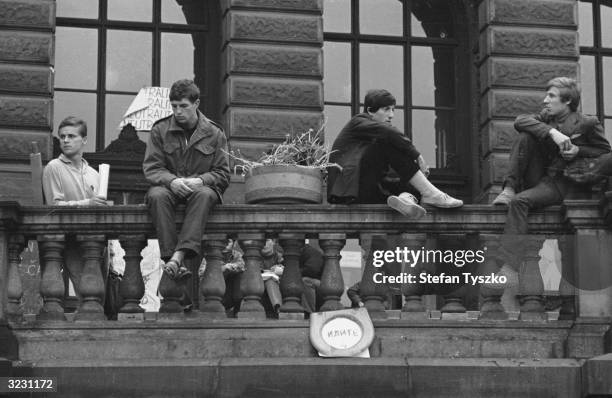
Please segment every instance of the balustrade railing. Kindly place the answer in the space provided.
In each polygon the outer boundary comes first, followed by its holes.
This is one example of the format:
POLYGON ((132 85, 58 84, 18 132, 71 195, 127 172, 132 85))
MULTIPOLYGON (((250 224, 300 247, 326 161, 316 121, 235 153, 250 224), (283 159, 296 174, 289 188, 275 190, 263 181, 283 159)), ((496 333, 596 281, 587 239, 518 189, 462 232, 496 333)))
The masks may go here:
MULTIPOLYGON (((221 252, 229 234, 237 235, 243 249, 246 269, 241 276, 240 287, 243 299, 238 318, 261 319, 266 316, 261 303, 264 287, 261 276, 262 260, 260 252, 267 237, 278 238, 285 252, 285 270, 279 282, 284 301, 279 311, 286 314, 304 314, 301 299, 303 289, 299 265, 299 253, 305 239, 317 239, 324 255, 324 268, 319 292, 324 299, 321 311, 343 309, 340 299, 345 290, 340 265, 340 253, 347 239, 359 239, 362 248, 371 252, 377 241, 392 241, 409 248, 437 248, 439 239, 450 243, 452 247, 486 247, 485 260, 469 272, 475 275, 489 275, 499 270, 498 254, 507 211, 503 208, 480 205, 469 205, 450 211, 434 210, 419 221, 408 221, 385 206, 373 205, 342 206, 332 205, 223 205, 213 209, 202 240, 208 266, 198 288, 202 299, 197 316, 212 319, 226 317, 222 301, 225 290, 221 252)), ((0 272, 0 290, 4 291, 0 317, 17 322, 23 318, 18 305, 23 294, 19 275, 19 254, 28 240, 35 239, 39 245, 41 268, 40 293, 45 303, 37 319, 61 321, 66 319, 63 308, 64 286, 61 270, 68 260, 63 255, 67 247, 78 246, 83 254, 76 288, 80 297, 76 320, 105 320, 103 309, 104 281, 101 273, 102 251, 108 239, 118 239, 125 250, 125 272, 119 288, 124 303, 119 312, 129 314, 142 312, 139 302, 144 293, 144 284, 140 270, 141 252, 149 238, 155 237, 147 209, 143 206, 125 206, 81 208, 21 206, 13 202, 0 203, 0 235, 3 245, 0 272)), ((565 277, 574 272, 581 248, 574 245, 576 231, 605 230, 604 215, 607 204, 590 201, 571 201, 560 207, 553 207, 530 215, 530 237, 523 246, 525 260, 519 270, 520 319, 528 321, 547 320, 543 300, 544 288, 538 264, 540 247, 546 238, 559 238, 565 277)), ((374 274, 380 270, 366 260, 360 292, 373 318, 387 317, 383 301, 386 293, 385 286, 375 282, 374 274)), ((429 288, 423 283, 402 283, 401 290, 404 300, 400 318, 405 319, 425 319, 426 313, 422 298, 429 288)), ((481 319, 494 320, 509 319, 500 301, 503 289, 479 286, 481 319)), ((182 314, 181 298, 184 288, 164 275, 158 288, 164 299, 159 312, 182 314)), ((562 303, 560 319, 572 319, 576 316, 574 298, 576 291, 568 280, 563 280, 560 287, 562 303)), ((460 313, 465 311, 461 284, 443 294, 442 313, 460 313)), ((407 277, 415 277, 423 272, 436 275, 436 265, 421 264, 414 267, 404 264, 402 270, 407 277)), ((176 222, 183 222, 180 210, 176 222)), ((601 259, 601 266, 605 266, 606 259, 601 259)))

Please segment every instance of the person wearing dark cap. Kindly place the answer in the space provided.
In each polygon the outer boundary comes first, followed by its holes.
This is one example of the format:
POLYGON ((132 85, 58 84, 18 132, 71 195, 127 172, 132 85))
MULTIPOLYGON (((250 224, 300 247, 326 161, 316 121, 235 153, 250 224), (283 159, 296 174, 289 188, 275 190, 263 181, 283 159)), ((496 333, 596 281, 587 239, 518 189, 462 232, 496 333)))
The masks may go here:
POLYGON ((463 202, 441 191, 428 180, 429 169, 425 160, 410 140, 399 130, 391 124, 394 114, 396 99, 389 91, 382 89, 375 89, 367 92, 364 102, 364 112, 356 115, 346 124, 333 144, 330 162, 338 164, 341 168, 330 168, 328 178, 328 202, 350 204, 357 203, 386 203, 392 208, 403 214, 415 219, 422 217, 426 212, 411 193, 402 191, 414 189, 421 195, 421 204, 444 208, 453 208, 462 206, 463 202), (393 189, 393 196, 383 188, 384 179, 390 167, 399 175, 400 184, 393 189))

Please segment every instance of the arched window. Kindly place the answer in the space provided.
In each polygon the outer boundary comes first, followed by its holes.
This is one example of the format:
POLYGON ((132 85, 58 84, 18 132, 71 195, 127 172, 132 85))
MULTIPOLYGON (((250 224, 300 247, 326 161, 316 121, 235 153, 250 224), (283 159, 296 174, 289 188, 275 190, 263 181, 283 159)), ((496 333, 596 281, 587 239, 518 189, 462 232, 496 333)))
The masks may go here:
MULTIPOLYGON (((219 14, 217 2, 193 0, 57 0, 54 113, 54 129, 66 115, 75 115, 84 118, 89 126, 87 152, 101 151, 118 135, 117 127, 129 105, 142 86, 160 86, 169 87, 173 81, 182 78, 193 78, 202 90, 202 110, 211 117, 218 118, 218 110, 213 105, 219 102, 211 100, 218 96, 219 46, 217 40, 219 14)), ((140 137, 146 141, 146 132, 140 137)))
POLYGON ((469 155, 463 150, 469 127, 470 99, 458 96, 461 91, 466 96, 471 68, 469 62, 470 50, 467 44, 467 24, 461 0, 324 0, 324 82, 326 125, 326 141, 332 141, 351 116, 362 111, 365 93, 371 88, 386 88, 396 96, 397 104, 393 124, 411 138, 430 166, 458 173, 466 173, 469 155))
POLYGON ((579 4, 579 23, 580 61, 582 92, 582 112, 597 115, 604 125, 607 139, 612 141, 612 0, 581 0, 579 4))

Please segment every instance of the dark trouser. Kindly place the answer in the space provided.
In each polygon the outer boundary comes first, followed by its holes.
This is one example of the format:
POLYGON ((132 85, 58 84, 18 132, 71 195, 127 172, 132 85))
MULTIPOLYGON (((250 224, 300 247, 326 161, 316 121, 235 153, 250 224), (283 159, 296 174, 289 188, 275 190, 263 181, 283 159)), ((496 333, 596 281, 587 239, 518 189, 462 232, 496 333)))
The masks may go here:
POLYGON ((358 198, 355 203, 367 203, 372 204, 385 202, 388 195, 381 191, 380 186, 386 173, 391 166, 399 176, 400 181, 396 188, 393 189, 393 194, 397 194, 409 190, 409 186, 408 182, 420 168, 414 160, 409 158, 395 147, 380 143, 375 143, 366 149, 360 163, 360 173, 358 198))
POLYGON ((188 257, 201 254, 201 241, 208 215, 213 206, 218 202, 217 192, 206 186, 196 190, 185 199, 180 198, 164 186, 153 186, 148 191, 146 201, 150 211, 159 241, 161 258, 166 262, 176 250, 185 250, 188 257), (186 203, 185 215, 183 224, 178 235, 176 230, 175 211, 178 203, 186 203))
POLYGON ((558 204, 562 202, 568 188, 569 181, 559 173, 553 177, 547 176, 546 169, 551 151, 557 149, 550 147, 549 139, 539 143, 529 134, 521 133, 514 144, 510 156, 510 171, 505 183, 521 191, 510 201, 502 241, 502 261, 508 263, 516 268, 522 260, 519 253, 523 253, 522 243, 528 232, 528 215, 530 210, 558 204))

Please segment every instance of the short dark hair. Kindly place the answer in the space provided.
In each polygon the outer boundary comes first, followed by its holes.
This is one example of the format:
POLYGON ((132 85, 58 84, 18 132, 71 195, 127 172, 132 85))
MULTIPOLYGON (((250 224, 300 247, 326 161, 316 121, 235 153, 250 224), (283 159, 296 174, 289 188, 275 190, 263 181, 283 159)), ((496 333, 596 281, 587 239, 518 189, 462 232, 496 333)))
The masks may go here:
POLYGON ((364 101, 364 112, 376 112, 379 108, 393 105, 395 107, 396 101, 394 96, 388 91, 384 89, 371 89, 366 93, 364 101))
POLYGON ((87 126, 86 122, 82 119, 74 116, 68 116, 61 121, 58 128, 58 135, 60 130, 64 127, 68 126, 72 126, 79 127, 79 133, 82 137, 86 137, 87 135, 87 126))
POLYGON ((580 87, 575 79, 567 77, 557 77, 548 81, 546 89, 548 90, 552 87, 558 88, 560 93, 560 99, 563 101, 570 101, 569 106, 570 109, 575 112, 577 109, 580 102, 581 96, 580 87))
POLYGON ((187 79, 182 79, 173 83, 170 90, 169 97, 170 101, 179 101, 185 98, 189 100, 192 103, 199 99, 200 95, 200 91, 198 87, 193 80, 187 79))

